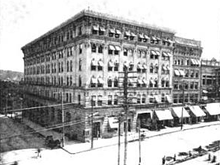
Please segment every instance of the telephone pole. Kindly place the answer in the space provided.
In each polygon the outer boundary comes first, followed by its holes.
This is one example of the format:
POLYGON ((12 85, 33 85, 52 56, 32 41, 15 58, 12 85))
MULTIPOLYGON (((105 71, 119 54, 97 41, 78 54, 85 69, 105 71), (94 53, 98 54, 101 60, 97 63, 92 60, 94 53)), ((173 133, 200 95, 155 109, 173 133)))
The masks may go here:
POLYGON ((93 136, 93 106, 94 102, 92 97, 91 104, 91 149, 93 149, 93 139, 94 141, 93 136))
POLYGON ((125 65, 124 68, 124 101, 125 117, 125 130, 124 145, 124 165, 128 164, 127 163, 127 142, 128 144, 127 140, 128 124, 128 88, 127 90, 128 82, 128 74, 127 69, 128 69, 125 65))

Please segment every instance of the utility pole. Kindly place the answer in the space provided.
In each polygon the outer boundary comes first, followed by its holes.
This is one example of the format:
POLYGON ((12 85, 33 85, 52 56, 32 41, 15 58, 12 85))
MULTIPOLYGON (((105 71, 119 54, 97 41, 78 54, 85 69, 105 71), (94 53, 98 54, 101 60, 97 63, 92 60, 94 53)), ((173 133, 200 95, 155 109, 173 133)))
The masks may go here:
POLYGON ((140 119, 138 119, 138 128, 139 142, 139 164, 137 165, 141 165, 141 141, 140 128, 140 119))
POLYGON ((124 145, 124 165, 128 164, 127 163, 127 142, 128 144, 127 140, 128 124, 128 88, 127 90, 128 82, 128 74, 127 69, 128 69, 125 65, 124 68, 124 100, 125 116, 125 130, 124 145))
POLYGON ((91 105, 91 149, 93 149, 93 139, 94 141, 93 136, 93 105, 94 103, 93 98, 92 96, 91 105))
POLYGON ((183 103, 181 115, 181 131, 183 128, 183 113, 184 109, 185 97, 185 91, 184 93, 185 89, 185 83, 183 80, 182 85, 182 89, 183 99, 183 103))
POLYGON ((120 165, 120 142, 121 144, 120 139, 121 131, 120 131, 121 117, 122 116, 119 116, 118 121, 118 165, 120 165))
POLYGON ((63 100, 63 96, 64 92, 62 92, 62 101, 61 105, 62 109, 62 133, 63 147, 64 147, 65 142, 65 138, 64 125, 64 119, 65 121, 64 116, 64 111, 63 100))

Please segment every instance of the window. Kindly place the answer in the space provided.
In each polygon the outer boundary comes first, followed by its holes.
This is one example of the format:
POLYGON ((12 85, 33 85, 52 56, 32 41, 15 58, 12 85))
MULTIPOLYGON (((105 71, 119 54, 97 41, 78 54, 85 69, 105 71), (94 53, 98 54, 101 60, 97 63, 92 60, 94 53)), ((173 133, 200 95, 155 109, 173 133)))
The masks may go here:
POLYGON ((149 87, 153 87, 155 83, 153 79, 151 78, 149 83, 149 87))
POLYGON ((91 106, 96 106, 96 96, 94 95, 92 95, 91 100, 91 106))
POLYGON ((146 102, 146 95, 144 93, 142 96, 142 104, 145 104, 146 102))
POLYGON ((194 87, 194 82, 190 82, 190 89, 193 89, 194 87))
POLYGON ((102 96, 100 94, 98 97, 98 106, 102 106, 102 96))
POLYGON ((155 71, 154 69, 155 73, 158 73, 158 64, 155 64, 155 71))
POLYGON ((79 83, 79 87, 83 86, 82 85, 82 80, 81 76, 79 76, 78 83, 79 83))
POLYGON ((195 77, 194 76, 194 71, 191 71, 191 78, 195 77))
POLYGON ((199 71, 195 71, 195 77, 198 78, 199 76, 199 71))
POLYGON ((137 72, 140 73, 143 68, 142 67, 140 63, 140 61, 137 65, 137 72))
POLYGON ((98 87, 103 87, 104 82, 102 78, 100 76, 98 79, 98 87))
POLYGON ((95 71, 96 69, 97 63, 94 58, 91 63, 91 71, 95 71))
POLYGON ((72 76, 70 76, 70 84, 69 84, 71 87, 72 83, 72 76))
POLYGON ((134 66, 133 62, 130 62, 129 67, 129 71, 132 71, 134 66))
POLYGON ((112 80, 110 76, 108 79, 108 87, 112 87, 112 80))
POLYGON ((99 35, 104 35, 105 29, 104 27, 100 27, 99 30, 99 35))
POLYGON ((118 87, 118 78, 116 76, 114 79, 114 87, 118 87))
POLYGON ((99 60, 98 65, 98 71, 102 71, 103 68, 103 64, 102 60, 99 60))
POLYGON ((78 27, 78 35, 82 35, 82 27, 80 27, 82 26, 78 27))
POLYGON ((108 71, 113 71, 113 69, 114 65, 112 61, 110 60, 108 64, 108 71))
POLYGON ((128 50, 124 48, 123 52, 124 56, 127 56, 128 54, 128 50))
POLYGON ((137 104, 140 104, 141 102, 141 95, 139 93, 137 96, 137 104))
POLYGON ((118 96, 116 95, 114 95, 114 105, 118 105, 118 96))
POLYGON ((151 62, 150 69, 150 73, 153 73, 154 72, 154 68, 152 63, 151 62))
POLYGON ((158 81, 155 77, 154 83, 155 81, 154 87, 158 87, 158 81))
POLYGON ((195 82, 194 87, 196 89, 198 89, 198 82, 195 82))
POLYGON ((178 96, 179 95, 175 94, 173 96, 173 101, 174 103, 178 103, 178 96))
POLYGON ((103 53, 103 47, 104 46, 100 45, 98 47, 98 53, 103 53))
POLYGON ((161 102, 164 103, 166 99, 165 96, 164 92, 161 97, 161 102))
POLYGON ((154 103, 155 101, 154 96, 152 95, 150 95, 149 99, 149 103, 154 103))
POLYGON ((67 75, 67 86, 69 86, 69 77, 67 75))
POLYGON ((185 77, 189 77, 189 70, 185 70, 185 77))
MULTIPOLYGON (((82 61, 83 60, 79 59, 79 71, 82 71, 82 61)), ((72 61, 71 60, 71 62, 72 62, 72 61)))
POLYGON ((92 29, 92 34, 98 34, 98 27, 97 26, 93 26, 92 29))
POLYGON ((97 81, 97 79, 93 76, 91 79, 91 87, 96 87, 97 81))
POLYGON ((108 95, 108 105, 112 105, 112 95, 108 95))
POLYGON ((82 54, 82 44, 80 44, 79 47, 79 54, 82 54))
POLYGON ((95 53, 96 51, 96 44, 92 43, 91 48, 91 52, 95 53))
POLYGON ((109 37, 114 37, 115 30, 113 29, 109 29, 109 37))
POLYGON ((67 72, 69 72, 69 61, 67 61, 67 72))
POLYGON ((113 55, 113 50, 114 52, 115 48, 113 45, 109 45, 108 52, 109 55, 113 55))
POLYGON ((121 34, 121 31, 119 30, 114 31, 117 32, 115 34, 115 38, 119 38, 121 34))
POLYGON ((118 71, 119 67, 119 63, 116 61, 114 64, 114 71, 118 71))
POLYGON ((119 53, 121 49, 119 46, 115 46, 115 50, 114 53, 115 55, 119 55, 119 53))
POLYGON ((163 77, 161 80, 161 86, 164 87, 165 87, 165 79, 163 77))
POLYGON ((71 73, 73 68, 71 67, 73 67, 72 63, 72 59, 70 62, 70 71, 71 73))

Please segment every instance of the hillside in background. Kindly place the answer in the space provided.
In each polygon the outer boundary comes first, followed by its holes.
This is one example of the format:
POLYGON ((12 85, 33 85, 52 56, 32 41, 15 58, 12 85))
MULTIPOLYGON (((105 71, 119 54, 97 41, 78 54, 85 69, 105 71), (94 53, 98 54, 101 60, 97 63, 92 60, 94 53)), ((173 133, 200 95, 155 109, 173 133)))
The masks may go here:
POLYGON ((21 72, 6 70, 0 70, 0 80, 5 81, 20 81, 23 77, 23 73, 21 72))

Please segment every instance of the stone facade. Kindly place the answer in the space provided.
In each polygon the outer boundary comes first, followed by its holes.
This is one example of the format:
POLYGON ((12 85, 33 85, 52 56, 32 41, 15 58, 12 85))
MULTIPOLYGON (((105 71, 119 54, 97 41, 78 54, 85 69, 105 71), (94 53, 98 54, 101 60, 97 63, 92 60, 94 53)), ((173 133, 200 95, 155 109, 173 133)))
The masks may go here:
MULTIPOLYGON (((174 32, 169 29, 150 26, 145 24, 87 10, 81 12, 52 30, 26 45, 22 49, 24 56, 24 78, 26 93, 26 100, 28 100, 29 106, 49 106, 53 103, 54 107, 37 109, 26 113, 26 116, 32 120, 46 126, 61 123, 62 116, 60 103, 64 101, 65 122, 72 122, 70 126, 65 127, 65 132, 67 136, 76 138, 80 140, 85 141, 89 139, 91 135, 91 113, 95 112, 94 121, 94 136, 100 137, 107 132, 114 132, 115 130, 110 122, 111 117, 117 117, 124 110, 122 105, 123 93, 123 69, 125 65, 129 71, 134 73, 128 73, 128 98, 136 98, 129 110, 129 131, 135 130, 136 126, 137 118, 140 118, 142 125, 147 125, 152 122, 153 111, 167 108, 172 103, 173 73, 173 60, 180 56, 175 50, 186 48, 190 50, 193 49, 193 54, 183 55, 189 58, 194 57, 199 60, 202 50, 198 41, 193 42, 191 39, 186 43, 177 43, 178 38, 174 37, 174 32), (36 115, 40 117, 41 119, 36 119, 36 115), (173 52, 177 54, 173 58, 173 52)), ((194 79, 189 78, 188 80, 199 82, 198 77, 194 79)), ((199 97, 199 92, 195 89, 193 94, 198 94, 195 100, 199 97)), ((190 66, 195 70, 199 67, 190 66)), ((174 66, 178 69, 177 65, 174 66)))
POLYGON ((194 104, 199 102, 200 98, 200 60, 202 52, 201 42, 200 41, 192 40, 184 38, 179 37, 175 37, 175 47, 173 53, 173 70, 174 74, 173 81, 173 103, 174 105, 183 104, 194 104))
POLYGON ((202 101, 208 102, 212 102, 216 100, 218 96, 218 71, 220 67, 220 62, 213 58, 214 59, 208 60, 202 59, 201 62, 201 95, 202 101))

